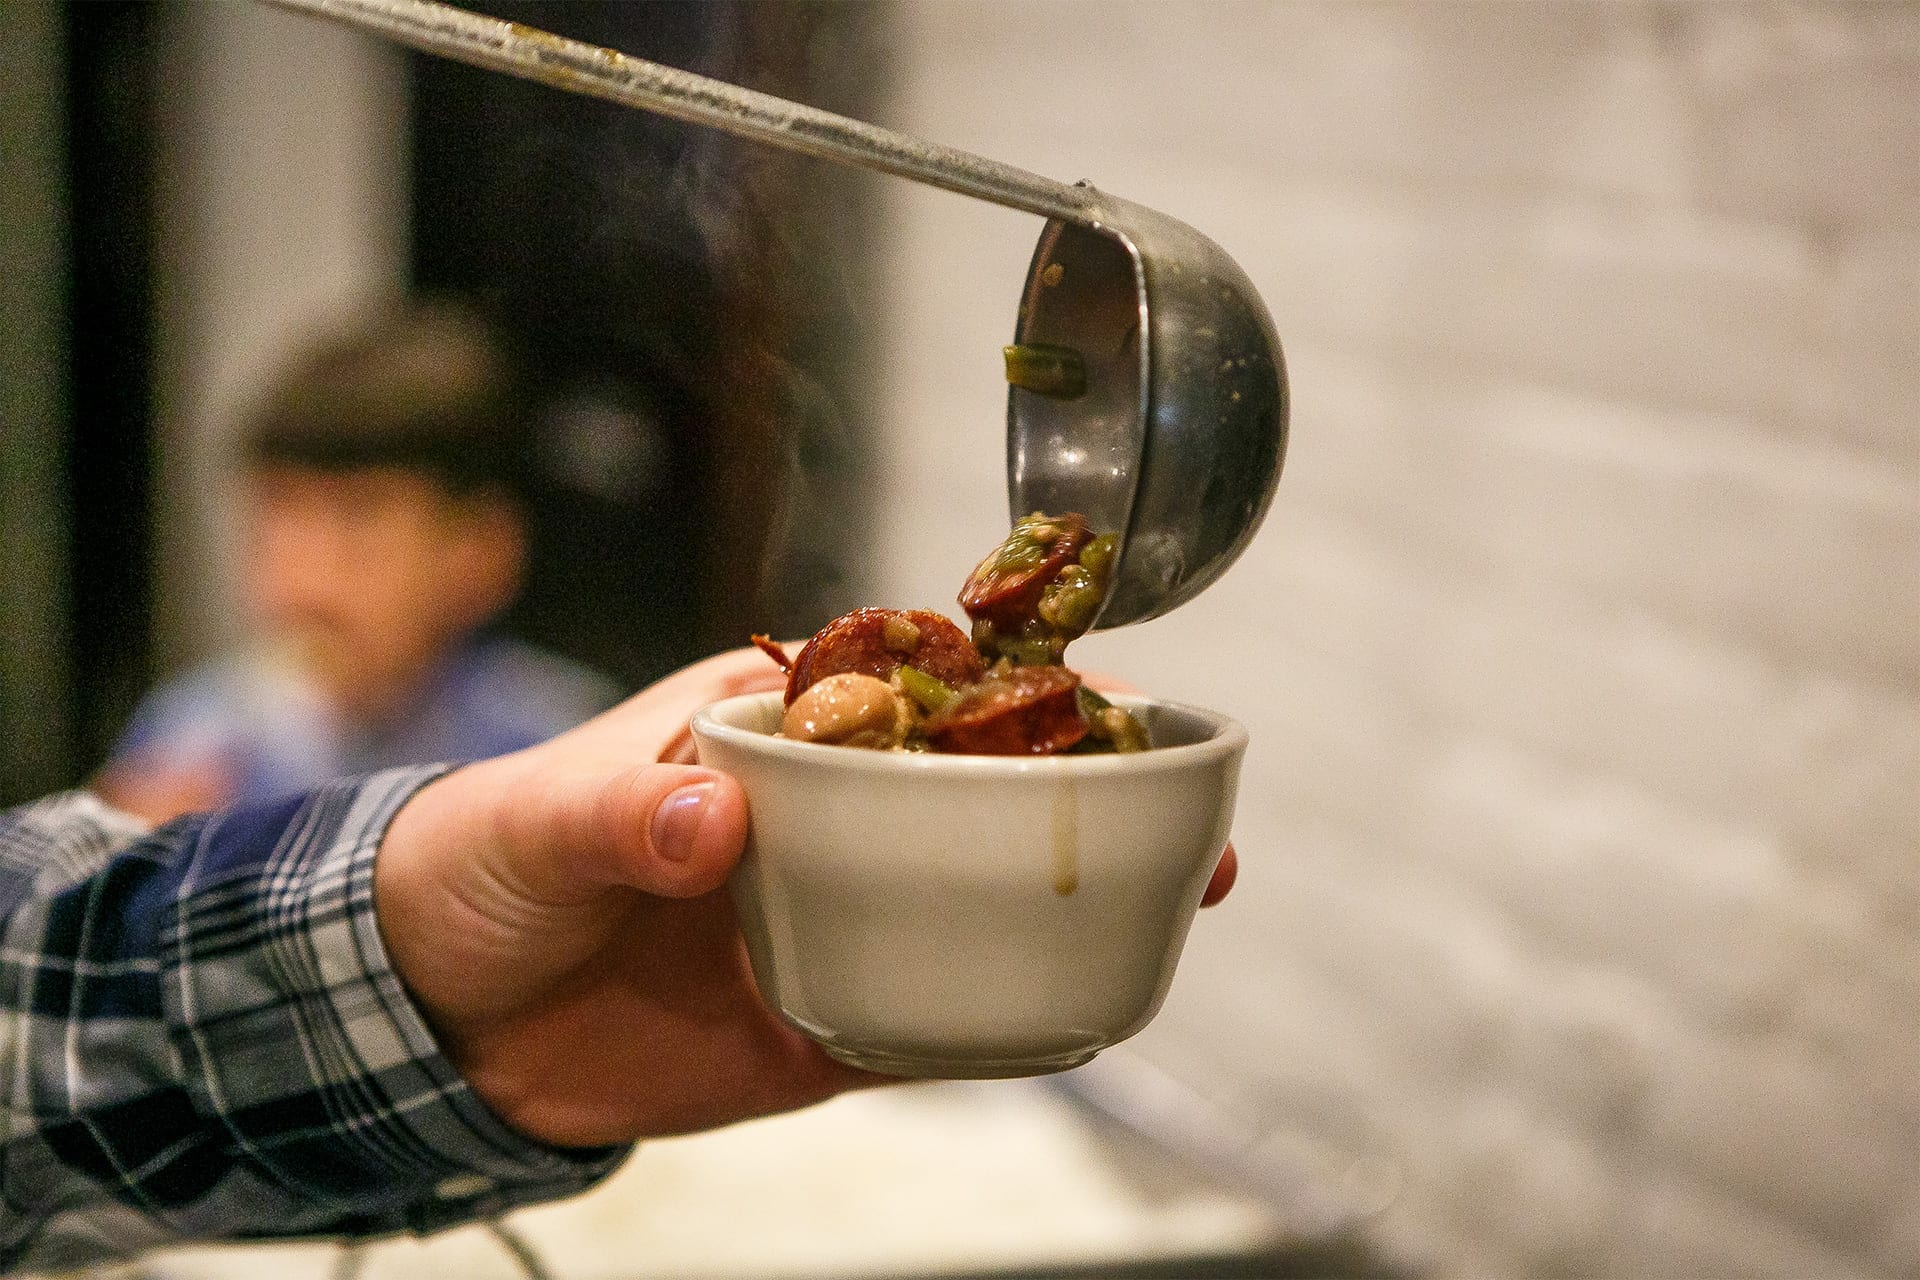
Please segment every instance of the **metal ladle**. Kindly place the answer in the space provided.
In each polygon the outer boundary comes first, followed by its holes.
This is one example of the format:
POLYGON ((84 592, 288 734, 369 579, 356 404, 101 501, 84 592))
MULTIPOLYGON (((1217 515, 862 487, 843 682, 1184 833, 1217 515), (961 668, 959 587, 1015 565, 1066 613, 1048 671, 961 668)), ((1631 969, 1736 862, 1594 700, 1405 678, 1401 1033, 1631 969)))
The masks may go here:
POLYGON ((1084 376, 1084 390, 1041 393, 1016 384, 1009 392, 1007 468, 1011 513, 1079 511, 1096 530, 1118 532, 1122 550, 1098 627, 1109 628, 1151 619, 1190 599, 1222 574, 1249 542, 1271 503, 1284 457, 1288 394, 1281 349, 1267 310, 1241 269, 1213 242, 1178 220, 1086 185, 1068 185, 997 162, 702 76, 427 0, 268 0, 370 30, 417 49, 843 163, 865 167, 1047 217, 1023 291, 1015 342, 1059 348, 1084 376))

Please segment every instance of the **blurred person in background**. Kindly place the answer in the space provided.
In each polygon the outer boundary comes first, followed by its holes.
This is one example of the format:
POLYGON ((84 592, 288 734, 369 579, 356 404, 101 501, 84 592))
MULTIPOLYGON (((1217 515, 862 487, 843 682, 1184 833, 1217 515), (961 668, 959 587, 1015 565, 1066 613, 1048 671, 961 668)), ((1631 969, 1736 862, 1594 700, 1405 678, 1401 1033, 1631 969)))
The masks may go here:
POLYGON ((534 745, 612 705, 618 691, 598 674, 498 633, 491 626, 519 594, 527 551, 509 378, 496 342, 478 317, 451 302, 424 302, 320 345, 294 362, 241 434, 243 509, 239 574, 247 644, 157 689, 137 710, 94 788, 113 805, 154 823, 197 810, 293 794, 335 778, 398 765, 492 757, 534 745))

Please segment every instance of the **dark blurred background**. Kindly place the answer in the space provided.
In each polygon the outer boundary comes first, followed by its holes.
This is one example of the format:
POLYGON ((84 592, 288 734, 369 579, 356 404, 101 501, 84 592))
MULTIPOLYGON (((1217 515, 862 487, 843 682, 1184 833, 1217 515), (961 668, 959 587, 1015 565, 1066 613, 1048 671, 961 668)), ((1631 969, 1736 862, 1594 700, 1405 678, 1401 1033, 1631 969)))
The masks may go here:
MULTIPOLYGON (((653 116, 369 43, 361 58, 402 59, 400 112, 377 124, 403 130, 398 279, 358 285, 359 292, 453 295, 478 305, 502 333, 525 386, 532 552, 527 588, 506 622, 509 630, 601 670, 631 689, 758 630, 792 635, 851 605, 843 561, 862 524, 862 455, 849 438, 842 406, 869 308, 856 247, 872 237, 869 202, 846 198, 844 173, 653 116), (796 492, 814 507, 806 538, 789 537, 796 492)), ((7 20, 9 317, 5 488, 9 556, 0 603, 8 629, 0 730, 10 742, 0 802, 36 795, 88 776, 156 677, 205 651, 229 629, 217 580, 220 421, 182 422, 201 406, 168 361, 191 360, 192 286, 177 268, 197 228, 180 207, 211 146, 180 141, 209 112, 181 74, 222 53, 197 5, 102 3, 21 6, 7 20), (156 599, 184 579, 201 602, 156 599)), ((860 48, 872 28, 857 6, 741 0, 662 0, 645 4, 490 4, 485 11, 854 114, 880 82, 860 48)), ((340 298, 315 306, 291 289, 275 319, 288 345, 343 318, 340 298)), ((294 41, 277 50, 295 77, 308 52, 294 41)), ((286 351, 271 350, 250 376, 264 379, 286 351)), ((280 161, 294 173, 310 159, 293 148, 280 161)))

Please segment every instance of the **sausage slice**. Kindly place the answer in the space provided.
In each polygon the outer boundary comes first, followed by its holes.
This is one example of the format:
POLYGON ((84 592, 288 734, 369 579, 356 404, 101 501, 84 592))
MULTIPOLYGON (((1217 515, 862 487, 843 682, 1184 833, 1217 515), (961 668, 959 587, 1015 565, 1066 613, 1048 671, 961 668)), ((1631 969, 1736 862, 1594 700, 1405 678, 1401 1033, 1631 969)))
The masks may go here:
POLYGON ((898 666, 907 663, 951 686, 961 687, 981 680, 986 668, 969 637, 952 620, 930 610, 899 610, 869 607, 856 610, 832 621, 813 636, 792 663, 785 700, 789 706, 805 689, 827 676, 850 672, 888 680, 898 666))
POLYGON ((1037 617, 1041 595, 1063 568, 1076 562, 1093 535, 1083 515, 1071 513, 1049 517, 1037 513, 1020 521, 1002 544, 973 570, 960 592, 959 602, 970 618, 991 623, 1012 635, 1026 622, 1037 617))
POLYGON ((1014 667, 965 689, 957 700, 929 719, 924 729, 931 745, 938 751, 990 755, 1047 755, 1064 751, 1079 742, 1090 730, 1078 706, 1079 676, 1061 666, 1014 667))

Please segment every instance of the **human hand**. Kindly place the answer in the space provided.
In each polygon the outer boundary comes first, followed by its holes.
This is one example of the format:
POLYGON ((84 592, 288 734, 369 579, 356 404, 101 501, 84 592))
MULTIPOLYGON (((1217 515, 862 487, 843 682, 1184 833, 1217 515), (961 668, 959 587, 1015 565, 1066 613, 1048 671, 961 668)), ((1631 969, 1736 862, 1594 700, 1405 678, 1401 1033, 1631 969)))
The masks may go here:
POLYGON ((560 1145, 594 1145, 692 1131, 806 1105, 877 1078, 840 1065, 766 1009, 757 995, 724 883, 743 846, 748 810, 737 783, 713 770, 655 762, 675 744, 693 710, 722 696, 780 686, 784 678, 755 650, 711 658, 668 678, 594 720, 539 747, 461 768, 421 790, 395 817, 374 867, 375 908, 391 959, 454 1064, 482 1100, 522 1133, 560 1145))
MULTIPOLYGON (((724 654, 677 673, 578 729, 530 750, 464 767, 421 789, 392 822, 374 868, 375 903, 389 956, 456 1067, 481 1099, 517 1130, 557 1145, 596 1145, 698 1130, 802 1106, 883 1079, 837 1063, 768 1010, 759 998, 724 883, 743 848, 748 810, 737 782, 712 770, 660 760, 688 758, 685 725, 693 710, 723 696, 782 687, 785 679, 757 649, 724 654)), ((1235 859, 1229 848, 1208 887, 1206 902, 1217 901, 1232 883, 1235 859)))
POLYGON ((155 827, 184 814, 213 810, 231 802, 235 788, 234 771, 221 759, 213 754, 184 752, 173 756, 156 749, 134 758, 110 764, 89 786, 104 802, 155 827))

